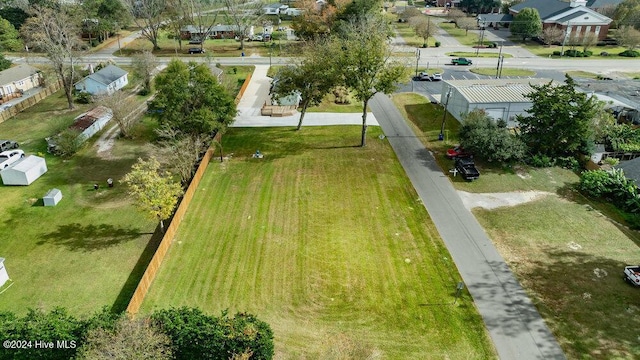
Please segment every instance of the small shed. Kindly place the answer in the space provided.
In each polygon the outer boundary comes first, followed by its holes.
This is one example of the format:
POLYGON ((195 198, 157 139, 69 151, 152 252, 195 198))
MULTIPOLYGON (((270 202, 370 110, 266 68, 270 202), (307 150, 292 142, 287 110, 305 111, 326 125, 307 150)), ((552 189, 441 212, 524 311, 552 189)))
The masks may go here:
POLYGON ((9 279, 9 277, 5 267, 4 264, 5 259, 0 257, 0 287, 4 285, 9 279))
POLYGON ((16 162, 4 170, 0 171, 0 176, 2 179, 4 185, 29 185, 42 175, 48 171, 45 159, 34 155, 31 155, 16 162))
POLYGON ((55 188, 50 190, 49 190, 45 196, 44 195, 43 200, 44 206, 55 206, 62 198, 62 194, 60 190, 55 188))

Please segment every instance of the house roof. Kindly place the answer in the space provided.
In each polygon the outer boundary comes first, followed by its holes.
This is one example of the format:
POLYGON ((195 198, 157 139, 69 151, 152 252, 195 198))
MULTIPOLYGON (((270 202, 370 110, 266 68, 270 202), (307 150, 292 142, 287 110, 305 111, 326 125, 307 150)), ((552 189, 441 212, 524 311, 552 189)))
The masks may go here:
POLYGON ((503 103, 508 102, 512 103, 523 102, 528 102, 532 101, 524 96, 534 91, 531 85, 541 85, 546 84, 552 81, 551 79, 482 79, 480 80, 448 80, 443 82, 443 86, 450 86, 455 89, 470 103, 503 103))
POLYGON ((556 15, 565 11, 571 8, 569 3, 564 1, 556 0, 530 0, 517 4, 509 9, 519 13, 523 8, 534 8, 538 10, 541 19, 543 20, 549 17, 556 15))
POLYGON ((615 7, 624 1, 622 0, 589 0, 587 3, 587 7, 593 9, 600 9, 607 6, 613 6, 615 7))
POLYGON ((589 14, 591 14, 585 11, 576 11, 576 12, 569 14, 560 18, 556 19, 556 22, 560 23, 567 22, 585 15, 589 14))
POLYGON ((6 84, 25 79, 34 74, 41 71, 29 65, 25 64, 22 64, 17 66, 9 68, 0 72, 0 85, 6 84))
POLYGON ((80 81, 81 82, 88 78, 105 85, 109 85, 118 79, 126 75, 128 72, 114 65, 109 65, 94 73, 89 75, 80 81))
POLYGON ((618 164, 614 166, 615 168, 622 169, 626 177, 635 181, 636 185, 640 184, 640 157, 630 160, 622 161, 618 164))

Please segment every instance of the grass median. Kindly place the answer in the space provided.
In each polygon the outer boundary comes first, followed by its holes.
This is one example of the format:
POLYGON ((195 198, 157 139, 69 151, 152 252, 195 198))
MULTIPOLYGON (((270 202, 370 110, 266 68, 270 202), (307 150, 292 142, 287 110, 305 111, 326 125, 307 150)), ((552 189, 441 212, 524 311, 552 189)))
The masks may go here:
POLYGON ((275 332, 277 359, 326 358, 336 351, 349 351, 364 357, 382 353, 384 358, 395 359, 441 357, 452 359, 486 359, 495 357, 480 317, 466 293, 454 304, 455 287, 460 277, 435 228, 387 141, 379 139, 380 128, 370 127, 367 147, 358 147, 361 127, 356 126, 308 127, 299 132, 286 128, 231 129, 225 137, 225 151, 232 156, 223 163, 211 163, 177 236, 143 306, 143 312, 170 306, 197 306, 213 314, 223 310, 252 312, 270 323, 275 332), (266 156, 262 159, 250 158, 257 148, 266 156))

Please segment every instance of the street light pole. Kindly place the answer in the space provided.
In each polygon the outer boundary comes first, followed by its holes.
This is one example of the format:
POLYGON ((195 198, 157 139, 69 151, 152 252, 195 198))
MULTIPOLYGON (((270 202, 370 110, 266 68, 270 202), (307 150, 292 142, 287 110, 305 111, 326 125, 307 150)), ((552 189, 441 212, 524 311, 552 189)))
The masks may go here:
POLYGON ((502 52, 503 42, 501 42, 499 53, 499 54, 496 71, 496 79, 499 79, 499 73, 501 60, 502 56, 501 54, 502 52))
POLYGON ((445 106, 443 116, 441 127, 441 130, 438 138, 439 142, 444 140, 444 130, 446 117, 449 99, 452 91, 451 87, 449 87, 446 96, 445 106))
POLYGON ((417 78, 418 74, 418 64, 420 57, 420 50, 418 47, 416 50, 415 56, 416 54, 416 60, 415 75, 417 78))

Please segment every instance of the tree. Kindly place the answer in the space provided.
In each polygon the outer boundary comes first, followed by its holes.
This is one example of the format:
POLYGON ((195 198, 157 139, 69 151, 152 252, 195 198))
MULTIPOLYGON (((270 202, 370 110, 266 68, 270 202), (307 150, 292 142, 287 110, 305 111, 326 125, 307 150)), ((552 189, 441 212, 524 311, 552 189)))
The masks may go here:
POLYGON ((152 88, 152 81, 154 72, 158 65, 157 58, 149 51, 143 51, 143 52, 134 56, 132 60, 132 64, 134 73, 141 79, 142 79, 143 89, 142 93, 145 95, 151 92, 152 88))
POLYGON ((157 311, 152 314, 151 319, 159 325, 163 332, 172 338, 174 359, 229 359, 247 352, 252 352, 251 359, 262 360, 272 359, 274 353, 273 340, 273 333, 269 325, 250 314, 240 313, 230 318, 225 311, 219 318, 207 315, 198 309, 183 307, 157 311))
POLYGON ((582 35, 581 42, 581 44, 583 48, 583 52, 585 53, 589 50, 588 49, 596 45, 598 41, 598 37, 595 33, 591 32, 587 32, 582 35))
POLYGON ((106 329, 99 327, 89 331, 86 338, 78 352, 79 354, 78 359, 101 360, 113 360, 146 359, 153 360, 172 359, 171 346, 171 342, 170 338, 159 330, 157 325, 142 319, 135 320, 125 317, 121 317, 117 322, 113 330, 106 329))
POLYGON ((180 131, 185 134, 212 136, 217 132, 224 129, 232 123, 237 112, 234 99, 218 82, 210 70, 205 64, 185 63, 179 60, 174 59, 168 65, 155 79, 157 94, 154 100, 150 103, 149 107, 155 114, 161 126, 165 126, 180 131))
POLYGON ((258 1, 248 0, 221 0, 222 5, 226 8, 225 16, 228 22, 233 24, 236 35, 240 37, 240 49, 244 51, 244 43, 245 37, 249 35, 249 29, 254 23, 259 22, 259 16, 256 14, 262 14, 262 3, 258 1))
POLYGON ((468 31, 472 29, 477 29, 478 27, 477 22, 474 18, 465 17, 457 20, 457 26, 462 29, 466 30, 465 34, 468 34, 468 31))
POLYGON ((526 148, 524 144, 521 140, 510 133, 508 129, 488 116, 484 110, 476 109, 471 112, 463 116, 463 120, 460 129, 460 143, 464 149, 489 162, 499 162, 508 163, 521 160, 525 157, 526 148))
POLYGON ((504 14, 508 14, 510 13, 509 9, 514 6, 523 2, 525 0, 511 0, 513 1, 504 2, 502 3, 501 8, 501 13, 504 14))
POLYGON ((326 37, 329 35, 334 24, 337 19, 337 15, 340 10, 344 8, 344 4, 349 0, 336 0, 333 4, 327 3, 323 6, 318 6, 315 0, 303 0, 297 2, 296 7, 303 10, 302 14, 293 18, 292 27, 296 34, 300 39, 309 40, 326 37))
POLYGON ((8 51, 20 51, 25 48, 23 44, 19 37, 19 33, 11 23, 7 19, 0 18, 0 49, 8 51))
POLYGON ((640 45, 640 31, 639 31, 632 27, 627 25, 623 25, 617 30, 616 37, 620 44, 630 50, 633 50, 640 45))
POLYGON ((467 17, 467 16, 462 10, 455 8, 453 8, 448 11, 446 16, 448 20, 454 21, 457 26, 457 22, 459 19, 467 17))
POLYGON ((299 64, 287 66, 280 69, 277 76, 278 80, 274 89, 275 96, 286 96, 298 92, 301 98, 300 104, 301 112, 297 130, 300 130, 308 107, 319 105, 323 99, 335 85, 339 81, 337 67, 329 65, 333 63, 331 45, 325 41, 318 41, 310 44, 305 47, 304 54, 299 64))
POLYGON ((532 108, 528 110, 528 116, 518 116, 518 121, 520 125, 521 138, 533 153, 547 156, 553 158, 567 156, 576 156, 580 154, 589 154, 593 145, 594 135, 594 130, 592 126, 593 120, 598 110, 597 99, 575 90, 575 82, 570 76, 566 75, 565 83, 561 85, 556 85, 551 82, 540 86, 532 85, 534 91, 526 95, 532 102, 532 108))
POLYGON ((422 13, 421 11, 414 7, 405 7, 405 10, 397 16, 402 20, 402 21, 407 22, 412 18, 417 17, 425 17, 422 13))
POLYGON ((0 54, 0 71, 5 70, 11 67, 12 64, 11 60, 5 58, 4 54, 0 54))
POLYGON ((129 188, 129 194, 136 199, 135 204, 151 218, 160 222, 160 227, 164 232, 164 220, 171 216, 176 205, 179 197, 182 193, 181 185, 173 180, 170 173, 161 171, 159 162, 153 157, 148 160, 138 159, 137 163, 133 165, 132 170, 124 177, 123 181, 129 188))
MULTIPOLYGON (((182 50, 182 42, 181 29, 187 25, 193 25, 194 23, 193 19, 194 11, 193 3, 188 0, 167 0, 167 5, 165 13, 167 17, 167 21, 166 28, 169 30, 170 36, 177 40, 179 49, 182 50)), ((202 39, 203 43, 204 39, 202 39)))
POLYGON ((121 90, 118 90, 109 95, 109 94, 97 97, 96 102, 112 110, 112 119, 117 125, 122 136, 128 139, 131 135, 130 131, 137 119, 136 109, 140 106, 131 96, 132 95, 126 93, 121 90))
POLYGON ((614 18, 617 26, 620 27, 624 25, 628 25, 634 27, 638 30, 640 30, 640 0, 624 0, 617 6, 614 18))
POLYGON ((42 7, 34 7, 31 12, 33 16, 28 19, 21 28, 21 33, 23 37, 30 46, 45 52, 57 76, 62 83, 68 103, 69 110, 74 108, 73 97, 73 87, 76 74, 76 65, 79 60, 79 52, 83 44, 78 35, 79 31, 72 19, 64 9, 54 9, 42 7))
POLYGON ((562 42, 564 35, 564 31, 557 27, 555 27, 551 26, 553 27, 548 27, 543 29, 542 32, 542 40, 549 46, 555 43, 559 43, 562 42))
POLYGON ((180 176, 182 184, 186 186, 192 178, 195 173, 196 165, 202 154, 208 148, 208 137, 204 138, 200 135, 194 135, 184 134, 176 130, 166 127, 155 130, 160 138, 158 149, 161 159, 163 159, 163 165, 174 171, 180 176))
POLYGON ((460 0, 460 7, 466 9, 467 13, 473 13, 480 14, 492 11, 493 9, 498 7, 500 3, 495 0, 460 0))
POLYGON ((396 88, 396 83, 401 81, 409 75, 407 65, 391 59, 391 50, 387 41, 388 30, 387 25, 382 19, 372 16, 368 16, 358 19, 354 19, 344 24, 342 31, 343 37, 337 41, 342 50, 341 54, 337 54, 339 59, 338 67, 342 70, 344 84, 352 90, 355 98, 362 102, 362 138, 359 146, 366 146, 367 124, 367 106, 371 98, 378 92, 389 94, 396 88))
POLYGON ((337 43, 342 51, 336 54, 338 58, 338 68, 342 69, 343 83, 352 90, 356 99, 363 103, 361 147, 366 145, 367 117, 367 108, 369 100, 378 92, 389 94, 395 90, 397 82, 401 81, 409 75, 407 65, 391 59, 392 53, 387 41, 388 28, 385 20, 372 16, 368 16, 358 19, 353 19, 345 24, 342 33, 344 37, 339 39, 337 43))
POLYGON ((515 14, 514 20, 510 26, 510 30, 513 35, 522 37, 522 42, 529 38, 537 36, 541 33, 542 29, 542 24, 540 16, 537 9, 531 8, 523 8, 516 16, 515 14))
POLYGON ((438 28, 436 24, 429 18, 422 16, 416 16, 418 17, 413 17, 409 19, 409 21, 417 35, 423 38, 423 47, 428 47, 428 38, 437 34, 438 28))
POLYGON ((131 16, 134 22, 141 30, 142 35, 151 42, 153 46, 153 50, 159 50, 158 41, 159 31, 162 26, 163 15, 166 9, 166 0, 121 0, 131 16))

